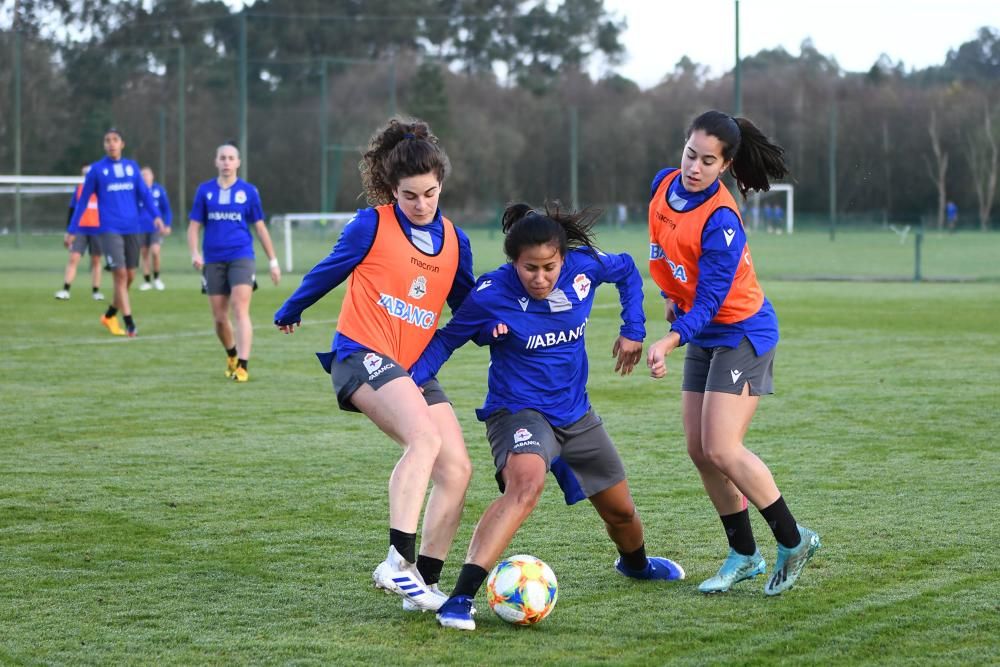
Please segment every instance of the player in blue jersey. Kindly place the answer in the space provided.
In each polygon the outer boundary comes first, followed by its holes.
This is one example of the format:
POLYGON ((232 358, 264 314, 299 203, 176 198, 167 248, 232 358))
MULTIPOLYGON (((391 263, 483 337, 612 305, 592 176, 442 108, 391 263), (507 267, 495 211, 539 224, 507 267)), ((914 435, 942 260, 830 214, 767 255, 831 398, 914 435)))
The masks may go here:
POLYGON ((276 286, 280 281, 281 273, 264 217, 261 201, 256 187, 237 176, 240 163, 239 150, 233 143, 226 143, 217 148, 215 160, 218 177, 200 184, 196 192, 189 218, 187 238, 193 267, 202 273, 203 292, 207 294, 214 320, 216 334, 227 353, 226 377, 240 383, 249 381, 248 367, 253 337, 250 309, 252 293, 256 286, 252 227, 269 260, 270 277, 276 286), (202 228, 205 234, 200 251, 199 244, 202 228), (230 318, 230 310, 235 321, 235 330, 230 318))
POLYGON ((343 231, 331 254, 305 275, 300 286, 275 314, 275 325, 290 334, 300 322, 302 312, 346 280, 347 290, 330 351, 319 356, 331 378, 341 410, 361 412, 403 449, 388 484, 389 542, 387 558, 372 572, 375 586, 402 596, 404 609, 437 610, 446 598, 437 583, 458 527, 472 467, 458 421, 442 386, 432 378, 418 388, 407 372, 433 334, 436 322, 446 302, 454 311, 462 302, 474 284, 472 251, 467 235, 443 216, 438 203, 450 166, 449 159, 426 123, 418 120, 393 119, 374 134, 359 168, 370 208, 359 210, 343 231), (422 509, 423 517, 419 552, 415 542, 422 509), (434 485, 424 503, 429 482, 434 485))
POLYGON ((787 175, 782 148, 769 141, 749 120, 710 110, 696 118, 689 129, 679 169, 663 169, 654 178, 649 212, 650 240, 650 274, 667 297, 666 312, 671 331, 648 347, 647 363, 654 379, 666 376, 665 357, 680 345, 687 345, 681 389, 681 406, 688 453, 721 520, 731 551, 717 574, 698 586, 703 593, 723 593, 736 583, 764 573, 767 568, 753 537, 746 502, 754 503, 769 525, 778 543, 776 565, 763 590, 769 596, 790 589, 821 542, 816 532, 797 524, 767 466, 743 442, 761 395, 773 393, 773 360, 779 335, 777 315, 759 285, 735 199, 718 178, 729 169, 743 197, 750 189, 768 191, 770 181, 787 175))
MULTIPOLYGON (((113 272, 114 296, 112 304, 101 318, 101 323, 114 335, 136 336, 137 330, 132 314, 128 290, 134 278, 139 261, 141 223, 139 209, 140 202, 151 210, 155 210, 155 203, 142 177, 137 163, 122 156, 125 145, 121 132, 112 127, 105 133, 103 141, 106 157, 93 164, 86 175, 67 234, 70 243, 79 232, 79 224, 92 194, 96 194, 100 213, 101 245, 108 268, 113 272), (118 310, 122 311, 125 327, 123 331, 117 321, 118 310)), ((154 226, 162 231, 164 221, 157 215, 153 220, 154 226)))
POLYGON ((613 282, 619 291, 623 322, 612 348, 618 373, 629 374, 641 357, 644 326, 642 278, 629 254, 606 254, 595 249, 591 229, 597 216, 590 212, 572 214, 552 208, 540 213, 523 204, 514 204, 505 211, 503 225, 508 264, 479 277, 476 286, 448 324, 437 333, 411 372, 417 384, 434 375, 454 350, 470 340, 490 347, 488 393, 476 416, 485 423, 495 463, 497 483, 502 494, 488 507, 477 525, 455 587, 436 617, 443 627, 474 630, 473 601, 488 573, 539 501, 550 468, 559 480, 569 504, 588 498, 604 522, 619 555, 614 568, 623 575, 638 579, 672 580, 684 578, 683 568, 667 558, 646 557, 643 527, 629 490, 622 460, 587 396, 588 363, 584 337, 598 285, 613 282))
POLYGON ((155 182, 153 169, 145 165, 141 171, 143 179, 150 191, 154 201, 157 205, 157 211, 150 211, 144 207, 141 210, 143 222, 143 227, 141 241, 141 257, 144 279, 139 291, 147 291, 154 288, 161 291, 165 289, 165 285, 159 276, 161 261, 161 243, 162 237, 170 235, 171 231, 172 213, 166 191, 161 184, 155 182), (161 233, 152 222, 157 215, 163 219, 163 226, 161 233))
MULTIPOLYGON (((78 234, 74 236, 68 234, 64 235, 64 244, 69 251, 69 257, 65 268, 63 288, 55 293, 55 298, 61 300, 69 300, 71 286, 76 276, 78 265, 84 253, 89 252, 91 260, 92 298, 98 301, 104 300, 104 296, 100 291, 102 268, 101 264, 102 254, 100 244, 100 235, 99 219, 96 198, 92 196, 92 205, 81 220, 78 234)), ((79 194, 82 189, 82 184, 75 188, 69 207, 67 222, 67 230, 72 220, 79 194)), ((81 166, 81 173, 85 176, 90 167, 89 162, 81 166)))

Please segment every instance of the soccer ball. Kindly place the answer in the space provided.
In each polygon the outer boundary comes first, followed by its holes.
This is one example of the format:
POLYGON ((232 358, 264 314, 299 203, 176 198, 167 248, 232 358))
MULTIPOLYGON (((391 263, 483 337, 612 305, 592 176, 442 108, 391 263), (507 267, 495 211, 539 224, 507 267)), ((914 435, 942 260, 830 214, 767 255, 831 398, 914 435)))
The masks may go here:
POLYGON ((557 582, 555 574, 549 566, 539 559, 529 555, 515 555, 499 561, 489 575, 487 581, 487 600, 490 607, 501 619, 516 625, 529 625, 537 623, 550 614, 557 601, 557 582))

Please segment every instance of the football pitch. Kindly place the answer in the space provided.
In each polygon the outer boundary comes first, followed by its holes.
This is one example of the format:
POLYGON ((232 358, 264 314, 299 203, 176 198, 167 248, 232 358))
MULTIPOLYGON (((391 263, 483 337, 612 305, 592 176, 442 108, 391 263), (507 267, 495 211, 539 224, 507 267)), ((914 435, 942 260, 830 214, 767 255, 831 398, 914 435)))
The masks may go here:
MULTIPOLYGON (((666 380, 614 376, 611 351, 620 313, 613 285, 602 286, 588 329, 591 400, 623 456, 651 555, 668 556, 686 567, 687 580, 660 584, 624 579, 612 568, 616 553, 589 503, 565 507, 554 480, 506 553, 529 553, 547 561, 559 578, 559 600, 550 618, 533 628, 514 628, 492 614, 480 592, 475 633, 441 630, 431 614, 404 613, 398 600, 372 588, 371 572, 388 548, 386 486, 399 449, 361 416, 337 411, 330 383, 312 353, 328 349, 344 288, 340 287, 305 313, 303 329, 284 337, 271 326, 271 314, 299 283, 300 272, 271 285, 262 259, 252 309, 255 337, 248 384, 238 385, 224 379, 225 358, 179 233, 165 244, 165 292, 131 290, 139 338, 111 338, 97 322, 104 306, 89 299, 89 275, 81 270, 68 303, 55 301, 65 256, 56 237, 0 240, 0 403, 0 662, 8 664, 681 665, 728 664, 997 664, 1000 660, 1000 532, 996 521, 1000 450, 1000 234, 928 235, 923 274, 941 281, 912 283, 914 246, 887 233, 841 235, 833 245, 820 233, 750 238, 763 286, 778 312, 782 337, 775 364, 775 395, 764 399, 745 442, 767 462, 797 519, 820 533, 823 545, 793 590, 777 598, 764 597, 762 577, 713 598, 698 594, 697 584, 714 573, 727 552, 724 534, 686 452, 678 413, 682 353, 671 356, 666 380), (876 279, 830 282, 830 276, 876 279)), ((447 591, 454 582, 476 519, 497 494, 484 428, 473 416, 485 393, 487 351, 466 345, 439 374, 462 423, 474 468, 465 514, 441 583, 447 591)), ((602 234, 605 250, 631 252, 646 275, 647 238, 637 229, 602 234)), ((478 273, 501 263, 499 235, 471 232, 478 273)), ((646 279, 647 342, 665 329, 657 288, 646 279)), ((301 240, 299 272, 325 255, 330 243, 301 240)), ((775 541, 758 513, 751 512, 755 533, 770 567, 775 541)))

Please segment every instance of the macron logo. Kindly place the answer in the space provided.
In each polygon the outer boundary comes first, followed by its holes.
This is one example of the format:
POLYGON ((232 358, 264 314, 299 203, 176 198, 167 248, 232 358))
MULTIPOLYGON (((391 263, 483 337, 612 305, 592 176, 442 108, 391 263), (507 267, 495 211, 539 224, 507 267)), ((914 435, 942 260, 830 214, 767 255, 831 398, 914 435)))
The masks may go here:
POLYGON ((726 242, 727 247, 731 245, 735 235, 735 231, 731 228, 729 228, 724 230, 724 234, 726 242))
POLYGON ((487 288, 491 286, 492 282, 490 279, 484 281, 478 286, 476 290, 477 292, 487 288))
POLYGON ((736 383, 741 376, 742 375, 742 371, 736 370, 730 370, 733 383, 734 384, 736 383))

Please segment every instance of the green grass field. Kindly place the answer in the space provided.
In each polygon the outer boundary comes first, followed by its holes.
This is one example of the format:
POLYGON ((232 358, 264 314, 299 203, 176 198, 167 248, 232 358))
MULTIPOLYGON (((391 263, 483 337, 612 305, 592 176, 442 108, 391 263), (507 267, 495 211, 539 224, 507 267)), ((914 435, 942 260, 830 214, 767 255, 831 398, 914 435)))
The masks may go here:
MULTIPOLYGON (((0 400, 0 662, 8 664, 454 664, 458 665, 997 664, 1000 660, 1000 531, 996 526, 1000 401, 1000 235, 927 236, 924 248, 925 276, 970 281, 913 283, 913 246, 888 233, 840 235, 834 244, 822 234, 751 238, 756 264, 783 326, 776 364, 776 395, 763 400, 746 442, 768 462, 796 517, 822 534, 823 546, 792 591, 776 599, 764 598, 762 580, 740 584, 726 596, 702 597, 695 587, 716 570, 726 550, 724 535, 684 450, 679 414, 680 355, 673 356, 667 380, 613 376, 610 352, 619 313, 613 286, 603 287, 588 332, 591 399, 621 451, 647 532, 648 552, 681 561, 689 579, 661 586, 627 580, 613 572, 614 549, 589 505, 565 506, 554 483, 509 549, 542 557, 560 577, 559 602, 551 617, 535 628, 513 628, 491 614, 481 593, 476 633, 444 632, 429 614, 404 614, 397 599, 372 589, 370 574, 386 550, 386 482, 399 450, 362 417, 340 412, 313 352, 328 348, 343 288, 307 311, 303 329, 288 338, 270 326, 272 312, 300 281, 292 274, 278 287, 263 283, 252 303, 256 332, 249 384, 236 385, 223 379, 224 357, 181 239, 167 243, 166 292, 132 292, 140 338, 114 340, 97 322, 103 307, 89 299, 87 275, 78 276, 70 302, 55 302, 64 256, 55 237, 0 240, 0 400), (832 282, 797 280, 834 275, 905 280, 832 282)), ((461 529, 442 577, 445 589, 453 583, 475 522, 497 493, 483 427, 472 415, 483 397, 487 352, 472 346, 460 350, 440 375, 462 421, 475 470, 461 529)), ((609 251, 630 250, 643 267, 647 241, 639 230, 604 234, 601 244, 609 251)), ((479 272, 500 262, 499 239, 472 233, 479 272)), ((646 280, 650 336, 663 330, 656 288, 646 280)), ((756 512, 754 529, 770 566, 775 542, 756 512)), ((306 243, 296 254, 312 263, 330 244, 306 243)))

